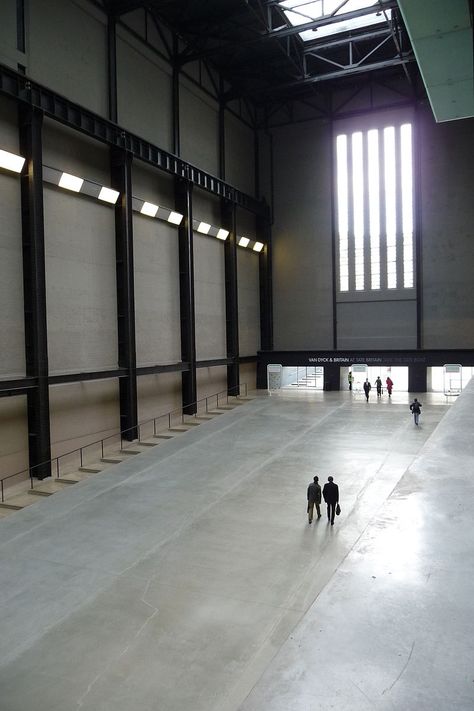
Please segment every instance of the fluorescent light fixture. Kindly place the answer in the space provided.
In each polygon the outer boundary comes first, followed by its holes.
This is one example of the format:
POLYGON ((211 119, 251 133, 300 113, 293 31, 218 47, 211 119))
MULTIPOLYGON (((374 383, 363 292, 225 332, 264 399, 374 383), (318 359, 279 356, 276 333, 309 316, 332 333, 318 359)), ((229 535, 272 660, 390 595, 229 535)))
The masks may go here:
POLYGON ((203 222, 199 222, 199 224, 197 228, 197 231, 203 234, 208 234, 211 228, 211 225, 207 223, 203 222))
POLYGON ((21 156, 2 150, 0 150, 0 167, 14 172, 20 173, 22 169, 26 159, 21 156))
POLYGON ((154 204, 148 202, 144 202, 142 207, 139 211, 143 214, 151 217, 155 217, 158 211, 158 206, 154 204))
POLYGON ((59 187, 75 192, 80 192, 81 189, 84 182, 82 178, 63 172, 60 179, 58 183, 59 187))
POLYGON ((250 241, 250 239, 242 236, 239 240, 238 245, 243 247, 247 247, 250 241))
POLYGON ((98 196, 98 199, 108 203, 115 204, 119 196, 119 192, 104 186, 101 189, 98 196))
POLYGON ((174 211, 171 211, 167 219, 167 221, 173 224, 180 225, 184 216, 179 213, 174 211))
POLYGON ((264 246, 264 244, 260 242, 256 241, 253 247, 253 251, 260 252, 261 252, 264 246))
POLYGON ((229 234, 229 231, 225 229, 221 228, 219 228, 216 235, 217 238, 222 240, 226 240, 229 234))

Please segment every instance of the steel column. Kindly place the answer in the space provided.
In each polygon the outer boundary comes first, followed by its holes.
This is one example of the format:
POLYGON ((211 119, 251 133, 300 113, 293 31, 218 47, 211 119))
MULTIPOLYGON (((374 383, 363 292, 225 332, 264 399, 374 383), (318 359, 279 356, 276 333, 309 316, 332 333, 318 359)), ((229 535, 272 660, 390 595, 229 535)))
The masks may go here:
POLYGON ((273 310, 272 287, 272 240, 269 209, 265 218, 261 217, 257 217, 256 221, 257 237, 265 246, 259 256, 259 278, 260 300, 260 350, 272 350, 273 346, 273 310))
POLYGON ((42 111, 26 106, 20 106, 19 121, 20 153, 26 158, 26 165, 21 180, 22 245, 23 253, 24 319, 25 343, 26 376, 36 378, 37 387, 27 392, 29 463, 33 476, 42 479, 51 475, 50 462, 51 457, 50 434, 47 334, 43 197, 42 164, 42 131, 43 115, 42 111))
POLYGON ((138 434, 136 354, 135 329, 134 282, 132 192, 132 165, 133 157, 131 153, 122 149, 112 149, 111 154, 111 179, 112 187, 121 193, 115 209, 116 257, 118 337, 118 366, 126 370, 126 376, 119 378, 120 400, 120 429, 124 433, 124 438, 130 441, 137 438, 138 434))
POLYGON ((423 236, 422 229, 422 206, 421 201, 422 197, 421 182, 422 178, 421 163, 421 142, 422 140, 421 117, 417 106, 414 113, 412 148, 413 152, 414 206, 414 251, 416 302, 416 341, 418 350, 423 348, 423 284, 422 277, 423 273, 422 264, 422 240, 423 236))
POLYGON ((182 397, 183 413, 188 414, 194 414, 197 410, 196 402, 197 398, 196 369, 195 318, 194 289, 193 227, 192 208, 192 185, 189 181, 177 178, 175 182, 175 202, 176 210, 185 216, 184 217, 178 231, 179 247, 180 297, 181 339, 181 361, 189 363, 189 370, 182 372, 182 397))
POLYGON ((237 270, 237 256, 236 211, 235 204, 222 199, 221 204, 221 218, 222 226, 229 231, 229 235, 224 245, 225 273, 226 326, 227 357, 230 361, 227 367, 227 386, 229 394, 235 394, 240 382, 239 363, 239 341, 238 318, 238 293, 237 270))

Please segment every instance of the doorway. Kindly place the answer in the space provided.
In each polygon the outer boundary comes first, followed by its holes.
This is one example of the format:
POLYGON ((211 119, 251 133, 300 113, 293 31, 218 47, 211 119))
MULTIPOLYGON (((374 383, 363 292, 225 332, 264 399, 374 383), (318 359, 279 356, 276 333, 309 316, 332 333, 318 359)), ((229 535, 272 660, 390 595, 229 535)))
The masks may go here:
POLYGON ((295 389, 300 389, 323 390, 324 384, 324 368, 321 366, 294 366, 290 367, 283 367, 282 372, 282 388, 295 389))

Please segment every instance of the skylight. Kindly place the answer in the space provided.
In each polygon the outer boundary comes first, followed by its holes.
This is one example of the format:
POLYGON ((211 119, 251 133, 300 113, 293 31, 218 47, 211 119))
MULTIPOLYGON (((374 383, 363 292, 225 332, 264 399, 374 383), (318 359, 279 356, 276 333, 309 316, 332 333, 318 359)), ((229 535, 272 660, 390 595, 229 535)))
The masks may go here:
POLYGON ((327 0, 280 0, 280 4, 284 10, 284 14, 292 26, 296 27, 303 24, 331 16, 342 16, 340 21, 313 29, 302 31, 299 36, 305 41, 313 40, 346 32, 381 23, 391 19, 391 12, 390 8, 381 13, 381 4, 372 0, 327 0), (350 19, 343 19, 347 13, 374 7, 374 12, 350 19))

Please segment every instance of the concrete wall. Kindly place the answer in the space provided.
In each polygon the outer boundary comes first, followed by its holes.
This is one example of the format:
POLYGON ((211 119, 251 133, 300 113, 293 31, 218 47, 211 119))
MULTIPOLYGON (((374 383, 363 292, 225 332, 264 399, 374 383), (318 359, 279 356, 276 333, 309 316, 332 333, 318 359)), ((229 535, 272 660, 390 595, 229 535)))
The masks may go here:
POLYGON ((169 66, 158 56, 132 36, 125 28, 119 27, 117 31, 117 64, 118 120, 120 125, 168 151, 172 150, 171 95, 171 74, 169 66))
POLYGON ((275 218, 273 229, 274 258, 273 269, 274 299, 274 348, 280 350, 293 349, 332 348, 332 251, 330 152, 331 128, 329 124, 309 122, 295 126, 286 126, 273 131, 274 162, 275 218))
POLYGON ((87 0, 35 0, 27 3, 27 72, 34 80, 51 88, 70 99, 104 116, 107 114, 107 62, 106 39, 106 16, 87 0))
POLYGON ((196 352, 198 360, 226 357, 225 275, 224 270, 224 246, 222 241, 195 233, 194 238, 195 308, 196 336, 196 352))
MULTIPOLYGON (((0 172, 0 302, 2 306, 0 310, 0 340, 1 346, 0 377, 9 377, 25 375, 23 308, 22 255, 20 179, 17 175, 0 172)), ((0 103, 0 132, 2 137, 1 148, 18 154, 18 134, 16 126, 16 107, 12 102, 0 103)))
MULTIPOLYGON (((272 129, 275 167, 274 279, 275 349, 320 349, 332 347, 332 327, 331 166, 330 143, 332 136, 329 125, 310 122, 272 129)), ((422 259, 422 314, 423 348, 472 348, 474 344, 474 283, 472 278, 474 258, 472 186, 474 182, 474 168, 470 157, 474 140, 474 123, 473 119, 437 125, 428 109, 420 111, 421 190, 420 195, 422 259)), ((416 348, 416 297, 414 289, 373 294, 337 295, 337 347, 342 348, 416 348)), ((412 118, 405 111, 366 116, 355 122, 336 122, 335 131, 353 130, 412 118)))
POLYGON ((239 331, 239 352, 241 356, 255 355, 260 348, 260 321, 259 298, 259 258, 257 254, 247 249, 237 248, 238 297, 239 331))
POLYGON ((474 163, 472 159, 474 143, 474 119, 435 124, 430 111, 426 109, 420 112, 420 128, 422 176, 421 183, 421 218, 423 241, 422 267, 423 271, 423 347, 428 348, 474 348, 474 202, 473 197, 474 175, 474 163))
MULTIPOLYGON (((114 209, 107 205, 45 183, 44 196, 48 345, 50 374, 117 368, 117 322, 114 209)), ((107 116, 107 15, 89 0, 36 0, 26 3, 26 53, 17 51, 16 0, 5 0, 0 6, 0 60, 16 69, 19 62, 34 80, 102 116, 107 116)), ((172 225, 133 214, 137 361, 138 366, 180 361, 178 230, 172 225)), ((117 26, 117 84, 119 125, 168 151, 172 150, 171 70, 163 37, 141 9, 124 16, 117 26)), ((19 178, 0 174, 0 297, 2 301, 0 378, 25 374, 20 196, 19 178)), ((103 435, 119 431, 118 381, 106 380, 54 386, 50 390, 52 454, 60 455, 103 435)), ((214 94, 217 76, 203 72, 199 64, 187 66, 180 77, 181 155, 187 160, 216 176, 219 171, 218 103, 214 94)), ((197 348, 198 359, 223 358, 226 354, 224 244, 216 239, 196 235, 194 244, 197 348)), ((43 136, 44 164, 105 185, 111 185, 108 147, 45 118, 43 136)), ((254 136, 244 110, 241 120, 226 110, 225 127, 227 180, 246 192, 254 192, 254 136)), ((238 252, 241 352, 254 355, 259 345, 258 256, 238 252)), ((181 373, 138 378, 139 420, 178 407, 181 400, 181 373)), ((0 464, 8 470, 27 465, 27 430, 24 398, 0 402, 0 417, 11 422, 16 435, 0 443, 0 464)), ((174 178, 135 161, 133 168, 133 195, 167 207, 174 208, 174 178)), ((18 152, 17 105, 0 96, 0 148, 18 152)), ((220 226, 220 200, 195 188, 193 202, 194 216, 220 226)), ((198 388, 201 395, 226 389, 226 367, 198 370, 198 388)), ((243 230, 254 232, 254 219, 244 213, 238 218, 243 230)), ((244 366, 254 379, 254 365, 244 366)))
MULTIPOLYGON (((28 468, 28 437, 26 396, 0 398, 0 477, 7 476, 28 468)), ((6 482, 4 486, 15 486, 21 479, 15 477, 6 482)))

